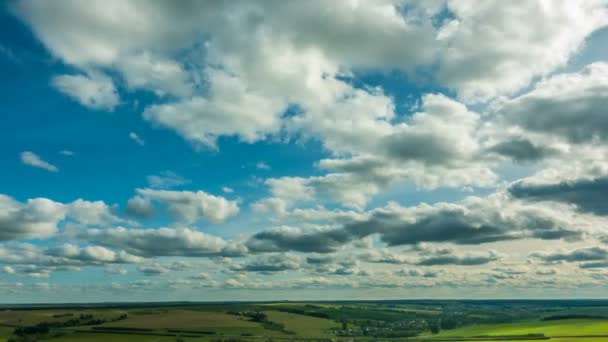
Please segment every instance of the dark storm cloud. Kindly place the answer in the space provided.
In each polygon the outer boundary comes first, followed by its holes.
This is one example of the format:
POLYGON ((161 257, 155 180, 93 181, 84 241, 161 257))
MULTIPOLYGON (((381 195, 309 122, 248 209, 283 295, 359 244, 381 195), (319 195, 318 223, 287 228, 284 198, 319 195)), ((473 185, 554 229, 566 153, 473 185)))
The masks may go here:
POLYGON ((509 191, 514 197, 519 198, 538 201, 553 201, 574 204, 580 211, 592 213, 598 215, 608 215, 608 205, 606 205, 608 198, 608 177, 603 177, 592 179, 582 179, 574 181, 551 184, 536 185, 523 182, 517 182, 510 186, 509 191))

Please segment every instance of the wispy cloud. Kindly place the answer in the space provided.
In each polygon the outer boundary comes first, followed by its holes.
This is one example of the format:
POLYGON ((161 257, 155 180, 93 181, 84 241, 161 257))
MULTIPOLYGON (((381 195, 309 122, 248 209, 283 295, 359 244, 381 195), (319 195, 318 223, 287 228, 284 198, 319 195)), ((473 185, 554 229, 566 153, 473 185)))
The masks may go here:
POLYGON ((136 133, 134 132, 130 132, 129 134, 129 138, 141 146, 143 146, 145 145, 145 141, 136 133))
POLYGON ((21 153, 20 157, 23 164, 38 168, 44 169, 51 172, 57 172, 60 170, 56 166, 42 159, 36 154, 30 151, 25 151, 21 153))

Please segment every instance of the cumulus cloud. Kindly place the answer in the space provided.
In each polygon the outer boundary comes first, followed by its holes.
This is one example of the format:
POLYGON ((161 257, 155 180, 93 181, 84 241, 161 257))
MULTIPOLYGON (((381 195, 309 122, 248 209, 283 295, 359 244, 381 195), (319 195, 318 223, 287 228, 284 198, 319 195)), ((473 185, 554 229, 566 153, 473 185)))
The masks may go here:
POLYGON ((11 265, 10 268, 14 269, 16 273, 25 273, 31 276, 42 276, 47 277, 51 272, 58 271, 78 271, 81 267, 94 266, 129 264, 134 264, 142 262, 144 258, 122 251, 113 250, 97 245, 92 245, 80 246, 68 243, 56 246, 44 247, 28 244, 22 244, 10 243, 0 246, 0 263, 11 265))
POLYGON ((601 260, 608 261, 608 249, 601 247, 589 247, 587 248, 582 248, 570 251, 554 252, 538 252, 531 254, 531 256, 542 260, 548 262, 554 262, 558 261, 573 262, 596 261, 601 260))
POLYGON ((123 252, 116 252, 107 248, 99 246, 92 246, 80 247, 70 244, 65 244, 58 247, 48 249, 46 252, 47 255, 85 262, 102 263, 137 263, 143 261, 143 258, 123 252))
POLYGON ((147 199, 165 204, 172 215, 181 220, 188 222, 194 222, 203 219, 216 223, 222 222, 229 218, 238 214, 240 209, 237 202, 229 200, 219 196, 215 196, 202 191, 193 192, 189 191, 180 191, 158 190, 145 188, 136 190, 139 196, 131 199, 131 212, 136 214, 139 208, 139 213, 149 213, 149 208, 145 200, 147 199))
POLYGON ((22 203, 8 196, 0 194, 0 240, 27 239, 38 239, 47 238, 53 235, 58 231, 60 224, 69 221, 85 226, 96 226, 119 222, 123 221, 114 214, 112 208, 102 201, 91 202, 79 199, 67 204, 58 202, 45 198, 34 198, 22 203))
POLYGON ((555 155, 558 151, 550 147, 534 143, 527 138, 519 137, 514 137, 514 138, 502 141, 499 142, 487 149, 488 152, 497 154, 511 159, 519 163, 527 163, 540 161, 551 156, 555 155))
POLYGON ((38 155, 30 151, 25 151, 20 154, 21 162, 24 164, 34 167, 44 169, 51 172, 57 172, 60 170, 54 165, 53 165, 39 157, 38 155))
POLYGON ((423 266, 451 265, 470 266, 474 266, 487 264, 498 260, 501 257, 495 252, 490 251, 486 253, 469 253, 462 255, 454 254, 442 255, 427 257, 421 259, 416 262, 416 265, 423 266))
POLYGON ((550 183, 536 183, 525 179, 516 182, 509 187, 509 191, 514 197, 525 199, 532 201, 549 201, 560 202, 575 205, 578 210, 591 213, 598 215, 608 215, 608 209, 605 204, 608 195, 608 177, 602 177, 600 178, 582 178, 574 180, 565 180, 560 182, 550 183))
POLYGON ((86 75, 67 75, 55 76, 52 81, 53 86, 58 90, 88 108, 96 110, 102 110, 113 111, 120 101, 119 95, 111 78, 105 75, 97 73, 86 75))
POLYGON ((66 207, 61 203, 55 202, 49 199, 41 198, 30 199, 24 203, 19 202, 5 195, 0 195, 0 241, 5 240, 35 238, 46 238, 54 234, 58 229, 57 225, 66 217, 66 207))
POLYGON ((247 244, 252 251, 274 251, 293 250, 297 251, 329 253, 350 242, 378 233, 381 241, 390 246, 415 245, 424 242, 448 242, 458 244, 475 244, 528 238, 549 239, 580 239, 584 232, 593 230, 594 220, 579 220, 577 214, 564 208, 558 208, 515 201, 500 193, 485 198, 470 197, 458 203, 439 203, 432 205, 423 204, 410 208, 392 204, 386 207, 372 210, 367 218, 344 224, 338 228, 304 228, 282 227, 258 232, 251 237, 247 244))
POLYGON ((233 265, 231 270, 237 271, 267 273, 273 273, 291 270, 296 270, 300 268, 301 262, 297 256, 289 255, 271 255, 267 256, 263 256, 241 264, 233 265))
POLYGON ((323 228, 313 229, 305 229, 290 227, 280 227, 278 228, 262 231, 255 234, 248 240, 247 245, 250 250, 256 252, 294 251, 328 253, 333 252, 341 246, 352 240, 348 232, 340 229, 327 229, 323 228))
MULTIPOLYGON (((70 227, 69 232, 88 245, 72 244, 46 248, 32 246, 0 247, 0 261, 12 264, 16 273, 43 277, 60 268, 139 263, 141 274, 166 274, 189 266, 141 259, 171 256, 212 257, 236 277, 215 285, 236 288, 288 288, 377 286, 402 287, 406 275, 417 286, 449 286, 469 280, 442 270, 427 271, 423 268, 442 265, 481 266, 509 257, 468 246, 522 239, 572 241, 602 233, 607 212, 602 206, 608 165, 605 157, 608 127, 605 117, 608 67, 602 61, 566 74, 560 71, 594 31, 608 24, 608 11, 603 0, 509 3, 488 0, 482 4, 456 0, 426 2, 385 0, 366 2, 333 1, 279 2, 153 2, 96 0, 92 2, 19 0, 10 5, 50 53, 74 72, 51 79, 53 87, 89 109, 113 111, 121 104, 119 92, 149 92, 141 116, 153 126, 172 130, 199 149, 219 149, 226 136, 247 144, 267 140, 293 143, 312 139, 323 147, 324 159, 317 161, 315 173, 265 179, 269 195, 250 204, 254 213, 268 218, 276 226, 230 241, 190 228, 139 229, 116 227, 116 223, 130 224, 116 215, 116 208, 105 203, 81 200, 64 204, 43 198, 22 202, 0 195, 0 240, 46 238, 62 230, 63 223, 97 227, 70 227), (539 174, 496 190, 496 194, 473 196, 455 201, 405 206, 393 203, 370 209, 393 184, 413 184, 419 192, 442 187, 475 190, 498 187, 511 162, 522 163, 539 174), (409 108, 381 82, 368 82, 366 75, 402 75, 431 93, 408 98, 409 108), (268 274, 302 271, 328 276, 300 280, 246 281, 246 271, 268 274), (386 277, 368 277, 370 263, 386 263, 386 277), (428 247, 423 244, 451 245, 454 249, 428 247), (420 267, 394 271, 401 264, 420 267), (306 256, 279 254, 290 251, 302 252, 306 256), (235 261, 229 258, 251 255, 250 259, 235 261), (450 96, 436 93, 448 89, 450 96), (356 283, 355 277, 370 278, 356 283)), ((136 218, 149 218, 166 211, 183 224, 221 223, 239 214, 241 202, 204 192, 169 190, 190 182, 169 171, 147 176, 148 188, 138 189, 126 206, 126 213, 136 218)), ((577 262, 581 268, 603 267, 607 261, 599 250, 550 251, 533 257, 547 262, 577 262)), ((501 268, 469 275, 479 284, 502 281, 520 281, 524 277, 501 268)), ((22 162, 54 172, 58 169, 31 152, 24 152, 22 162)), ((131 131, 130 139, 143 146, 142 137, 131 131)), ((150 287, 151 281, 133 285, 133 289, 150 287)), ((254 167, 265 171, 269 166, 260 161, 254 167)), ((555 281, 549 274, 539 285, 555 281)))
POLYGON ((143 114, 144 118, 158 125, 176 130, 185 138, 192 141, 215 149, 217 136, 236 136, 246 142, 253 142, 264 139, 266 135, 277 132, 281 126, 280 121, 280 116, 286 109, 286 103, 263 96, 251 89, 238 78, 219 70, 207 70, 207 77, 211 85, 209 97, 194 97, 175 103, 156 105, 147 108, 143 114))
POLYGON ((161 256, 237 256, 245 254, 247 250, 236 242, 228 242, 220 238, 198 231, 186 228, 131 229, 119 227, 103 229, 89 229, 78 233, 78 238, 112 248, 121 249, 133 254, 146 257, 161 256))
POLYGON ((147 276, 155 276, 164 274, 169 272, 170 270, 167 268, 157 263, 154 263, 154 264, 138 266, 137 270, 147 276))
POLYGON ((607 104, 608 85, 606 81, 608 77, 608 64, 601 62, 590 65, 578 72, 554 75, 537 83, 532 90, 522 95, 509 100, 502 104, 499 110, 507 122, 521 127, 529 131, 561 137, 573 143, 579 143, 608 140, 608 119, 603 114, 607 104))
POLYGON ((383 191, 393 182, 407 179, 424 188, 435 188, 439 186, 459 187, 466 186, 491 186, 498 177, 492 172, 490 161, 483 157, 479 139, 480 115, 468 109, 465 105, 440 94, 427 94, 422 99, 420 111, 415 113, 405 122, 393 125, 383 120, 373 120, 379 127, 368 135, 352 129, 346 131, 338 124, 331 126, 335 131, 330 132, 328 127, 327 135, 334 139, 343 134, 348 135, 355 131, 359 136, 343 143, 334 142, 330 147, 333 151, 348 153, 352 157, 323 159, 317 165, 320 170, 327 172, 325 175, 309 177, 289 177, 273 178, 265 181, 274 197, 259 202, 269 211, 280 212, 293 203, 309 201, 311 199, 331 201, 347 207, 363 210, 373 196, 383 191))
POLYGON ((114 208, 102 201, 89 201, 78 199, 67 205, 67 213, 68 217, 75 220, 84 225, 95 226, 104 225, 124 221, 114 214, 114 208))
POLYGON ((359 258, 363 261, 373 263, 399 264, 408 264, 413 263, 413 258, 402 253, 397 252, 386 249, 371 249, 359 255, 359 258))
POLYGON ((151 200, 148 198, 140 196, 134 196, 128 200, 126 210, 127 214, 134 216, 139 218, 146 219, 150 218, 155 215, 156 212, 151 200))
POLYGON ((513 93, 529 84, 533 77, 547 75, 558 67, 565 65, 571 56, 578 51, 590 33, 608 24, 608 14, 603 1, 590 1, 582 0, 559 3, 549 3, 541 1, 513 2, 506 4, 501 1, 490 1, 483 4, 476 4, 465 1, 447 1, 447 8, 454 16, 440 28, 438 38, 445 43, 442 48, 439 60, 439 79, 449 86, 455 88, 463 99, 470 101, 484 101, 497 95, 513 93), (534 22, 538 25, 530 26, 529 22, 534 22))

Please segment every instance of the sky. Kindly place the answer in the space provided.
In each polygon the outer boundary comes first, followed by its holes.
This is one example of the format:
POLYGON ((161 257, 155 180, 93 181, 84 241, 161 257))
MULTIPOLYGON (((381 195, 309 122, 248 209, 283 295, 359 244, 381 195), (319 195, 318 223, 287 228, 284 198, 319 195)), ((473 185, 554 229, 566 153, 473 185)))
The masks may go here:
POLYGON ((602 298, 608 288, 608 0, 471 1, 467 0, 279 1, 10 0, 0 2, 0 303, 73 302, 445 298, 602 298))

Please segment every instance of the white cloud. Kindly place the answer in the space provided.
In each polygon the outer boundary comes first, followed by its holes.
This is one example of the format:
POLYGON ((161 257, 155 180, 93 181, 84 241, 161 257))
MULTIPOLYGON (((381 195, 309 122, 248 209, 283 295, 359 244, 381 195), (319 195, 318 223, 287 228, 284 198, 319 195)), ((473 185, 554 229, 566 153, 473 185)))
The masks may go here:
POLYGON ((34 198, 22 203, 8 196, 0 194, 0 240, 27 239, 38 239, 47 238, 55 234, 59 230, 59 225, 68 219, 85 226, 94 225, 104 225, 123 221, 113 214, 111 207, 101 201, 92 202, 79 199, 73 202, 66 204, 58 202, 45 198, 34 198))
MULTIPOLYGON (((606 64, 600 61, 577 72, 560 73, 593 32, 608 24, 608 9, 604 0, 538 1, 517 2, 452 0, 423 2, 406 0, 272 2, 141 2, 134 0, 94 0, 90 2, 19 0, 12 5, 51 54, 76 72, 54 77, 52 85, 87 108, 113 111, 120 103, 119 91, 151 93, 141 116, 152 125, 172 130, 197 147, 217 149, 225 136, 249 144, 269 139, 285 144, 313 139, 325 149, 314 173, 265 179, 270 195, 251 204, 255 217, 269 218, 277 227, 226 240, 191 228, 134 229, 117 227, 116 208, 105 203, 80 200, 65 204, 46 199, 31 199, 23 203, 6 196, 0 198, 0 240, 45 238, 66 230, 92 245, 63 245, 52 250, 32 246, 0 247, 0 260, 14 263, 14 272, 43 278, 60 268, 140 262, 142 257, 214 257, 213 272, 309 272, 328 276, 297 280, 251 281, 242 274, 212 284, 231 288, 403 286, 406 275, 413 286, 487 285, 502 282, 515 287, 525 283, 522 276, 498 267, 460 275, 449 271, 424 269, 451 264, 473 268, 491 263, 522 262, 475 246, 482 243, 501 247, 513 240, 514 254, 552 240, 552 245, 583 244, 582 239, 597 238, 606 225, 601 191, 588 191, 605 187, 608 164, 606 157, 606 64), (431 203, 408 206, 393 204, 367 210, 389 188, 413 183, 418 191, 446 187, 476 191, 478 187, 501 187, 499 175, 511 178, 510 162, 526 163, 524 171, 537 174, 515 183, 490 195, 437 203, 433 193, 431 203), (376 81, 365 83, 370 79, 396 75, 431 92, 448 89, 455 99, 437 92, 407 99, 416 104, 404 110, 401 96, 391 97, 394 90, 376 81), (263 255, 236 262, 227 257, 286 251, 329 254, 327 266, 302 266, 301 256, 263 255), (356 246, 366 248, 367 262, 352 261, 356 246), (399 271, 389 268, 398 263, 414 263, 420 268, 399 271), (368 267, 370 262, 388 262, 386 273, 368 267), (418 245, 425 242, 440 246, 432 253, 418 245), (407 256, 394 252, 392 245, 409 250, 407 256)), ((139 189, 126 205, 127 214, 146 219, 165 209, 180 221, 198 224, 201 220, 220 223, 239 214, 241 202, 203 192, 167 190, 190 182, 171 172, 148 175, 148 189, 139 189)), ((148 261, 138 269, 145 274, 164 274, 183 266, 148 261)), ((22 162, 54 172, 58 169, 29 151, 22 162)), ((145 141, 133 131, 128 137, 142 146, 145 141)), ((260 160, 254 167, 263 171, 270 167, 260 160)), ((542 282, 554 281, 556 275, 546 274, 542 282)), ((229 186, 221 188, 226 195, 234 192, 229 186)), ((398 198, 409 203, 416 198, 398 198)))
POLYGON ((129 138, 139 145, 142 146, 146 145, 145 144, 145 142, 137 133, 133 132, 130 132, 129 134, 129 138))
POLYGON ((603 0, 584 0, 560 2, 536 1, 513 2, 495 1, 487 1, 481 4, 473 1, 454 0, 447 3, 455 18, 441 27, 439 38, 443 42, 439 60, 439 79, 447 85, 458 90, 460 96, 467 101, 485 100, 503 94, 511 94, 527 86, 533 77, 547 75, 557 68, 565 65, 573 54, 578 51, 590 33, 608 24, 608 13, 603 0))
POLYGON ((194 222, 203 219, 213 222, 219 223, 239 213, 239 207, 237 202, 229 200, 219 196, 215 196, 201 191, 194 192, 188 191, 175 191, 147 189, 137 189, 137 193, 144 198, 146 198, 166 204, 171 214, 177 218, 189 222, 194 222))
POLYGON ((35 167, 39 168, 44 169, 51 172, 58 172, 59 170, 57 167, 42 159, 36 154, 30 151, 25 151, 20 154, 21 160, 24 164, 35 167))
POLYGON ((599 62, 587 66, 579 72, 560 74, 552 76, 537 83, 532 90, 519 96, 500 103, 497 111, 508 124, 513 124, 531 132, 560 137, 572 143, 587 143, 597 141, 608 142, 608 117, 603 113, 608 103, 608 63, 599 62))
POLYGON ((132 254, 151 257, 156 256, 205 256, 240 255, 246 252, 220 238, 198 231, 186 228, 133 229, 118 227, 119 228, 99 229, 91 229, 78 233, 79 238, 112 248, 122 249, 132 254))
POLYGON ((72 244, 65 244, 57 246, 43 247, 30 244, 23 244, 7 243, 0 247, 0 263, 11 265, 10 268, 14 270, 16 274, 25 273, 31 276, 42 276, 47 277, 52 271, 79 271, 81 267, 126 264, 140 263, 144 261, 143 257, 136 256, 123 251, 115 251, 98 245, 80 246, 72 244))
POLYGON ((155 208, 150 199, 145 197, 139 196, 134 196, 128 200, 126 210, 128 214, 136 217, 143 218, 148 218, 152 217, 155 213, 155 208))
POLYGON ((48 255, 86 262, 99 263, 138 263, 143 261, 143 258, 124 252, 117 252, 101 246, 92 246, 80 247, 70 244, 65 244, 58 247, 51 248, 46 251, 47 256, 48 255))
POLYGON ((151 188, 163 189, 167 189, 187 184, 191 183, 191 181, 182 177, 179 175, 171 171, 164 171, 159 174, 155 175, 150 175, 146 177, 147 182, 151 188))
POLYGON ((86 225, 94 225, 98 226, 103 225, 107 225, 112 223, 121 222, 122 220, 115 215, 112 208, 102 201, 89 201, 78 199, 67 205, 67 215, 81 224, 86 225))
POLYGON ((66 209, 63 204, 44 198, 29 199, 26 203, 21 203, 5 195, 0 195, 0 240, 6 240, 30 238, 46 238, 54 234, 57 230, 58 223, 64 219, 66 215, 66 209))
POLYGON ((181 97, 186 97, 191 95, 193 91, 193 85, 187 72, 184 68, 175 61, 154 57, 148 52, 145 52, 135 55, 126 56, 119 61, 117 67, 123 74, 128 87, 138 89, 148 89, 160 96, 167 95, 165 94, 181 97))
POLYGON ((269 134, 276 133, 281 127, 280 116, 286 108, 286 103, 258 94, 256 90, 243 83, 239 78, 220 70, 207 69, 207 78, 210 84, 209 97, 192 97, 179 102, 152 106, 146 109, 143 114, 144 118, 158 125, 174 129, 187 139, 195 143, 201 144, 215 149, 217 136, 238 136, 242 141, 251 143, 263 139, 269 134))
POLYGON ((55 76, 52 81, 53 86, 63 93, 67 95, 85 107, 96 110, 104 110, 113 111, 120 101, 118 93, 111 78, 105 75, 97 73, 92 73, 88 75, 67 75, 55 76))
POLYGON ((268 164, 262 161, 256 163, 256 168, 262 170, 270 170, 271 168, 268 164))

